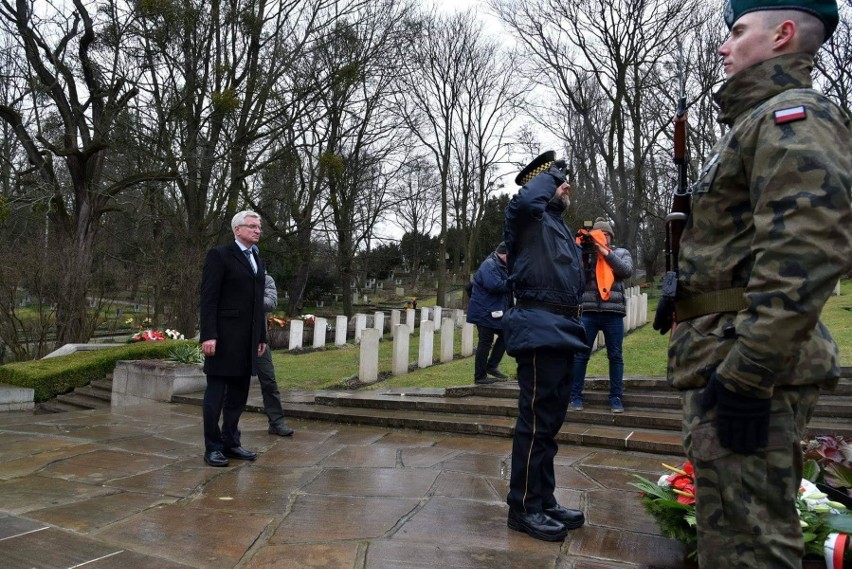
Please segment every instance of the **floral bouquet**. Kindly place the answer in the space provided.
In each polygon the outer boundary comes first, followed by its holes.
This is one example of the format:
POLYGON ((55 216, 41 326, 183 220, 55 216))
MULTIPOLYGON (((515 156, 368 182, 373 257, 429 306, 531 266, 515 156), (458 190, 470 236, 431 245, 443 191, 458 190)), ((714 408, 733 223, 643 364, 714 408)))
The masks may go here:
POLYGON ((176 330, 168 329, 164 331, 149 329, 147 330, 142 330, 133 335, 128 341, 128 343, 132 343, 146 341, 160 341, 168 339, 175 340, 185 340, 185 336, 176 330))
POLYGON ((655 483, 635 474, 638 482, 629 483, 642 491, 641 498, 646 511, 655 518, 663 535, 681 541, 691 557, 695 556, 697 544, 694 480, 694 469, 688 460, 679 469, 663 463, 663 467, 669 470, 672 474, 665 474, 655 483))
MULTIPOLYGON (((655 518, 663 535, 680 541, 692 557, 697 553, 694 468, 687 460, 682 466, 677 467, 661 464, 672 473, 665 474, 655 483, 635 474, 638 481, 629 483, 641 491, 641 498, 646 511, 655 518)), ((852 513, 841 503, 832 501, 809 480, 801 480, 797 502, 806 555, 825 557, 828 567, 839 569, 843 568, 843 559, 852 560, 852 554, 846 551, 848 536, 852 531, 852 513)))

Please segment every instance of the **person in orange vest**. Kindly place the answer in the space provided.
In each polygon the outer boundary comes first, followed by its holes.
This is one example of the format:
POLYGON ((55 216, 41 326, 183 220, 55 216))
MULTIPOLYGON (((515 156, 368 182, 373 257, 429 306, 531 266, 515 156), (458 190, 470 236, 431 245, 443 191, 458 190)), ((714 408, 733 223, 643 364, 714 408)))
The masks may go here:
MULTIPOLYGON (((582 320, 590 350, 599 331, 603 331, 609 363, 609 405, 613 413, 621 413, 625 411, 622 403, 624 366, 622 348, 624 333, 623 319, 626 314, 626 300, 623 281, 631 276, 633 271, 632 257, 626 249, 613 247, 614 232, 611 224, 602 218, 597 218, 591 231, 577 237, 578 243, 583 245, 582 240, 587 239, 585 250, 590 250, 592 254, 583 256, 586 275, 586 284, 582 298, 582 320)), ((577 352, 575 356, 570 409, 577 411, 583 410, 583 389, 590 352, 577 352)))

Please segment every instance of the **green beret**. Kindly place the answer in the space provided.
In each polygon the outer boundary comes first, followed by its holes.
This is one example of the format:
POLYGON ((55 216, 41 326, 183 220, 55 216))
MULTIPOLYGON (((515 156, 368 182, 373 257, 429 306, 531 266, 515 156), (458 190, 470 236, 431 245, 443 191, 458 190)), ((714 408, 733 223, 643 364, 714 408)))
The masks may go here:
POLYGON ((825 28, 824 42, 828 40, 835 30, 839 21, 838 9, 836 0, 728 0, 724 13, 724 18, 729 31, 740 17, 750 12, 769 10, 795 10, 807 12, 821 20, 825 28))
POLYGON ((551 150, 542 154, 537 157, 530 163, 516 176, 515 183, 520 186, 523 186, 540 173, 547 171, 555 160, 555 152, 551 150))

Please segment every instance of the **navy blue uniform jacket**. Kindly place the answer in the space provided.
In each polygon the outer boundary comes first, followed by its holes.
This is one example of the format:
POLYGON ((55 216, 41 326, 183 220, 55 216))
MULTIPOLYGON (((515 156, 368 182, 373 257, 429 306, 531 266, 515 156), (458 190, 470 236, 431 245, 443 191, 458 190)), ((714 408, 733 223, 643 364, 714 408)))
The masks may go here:
MULTIPOLYGON (((507 246, 510 281, 518 305, 527 300, 565 306, 576 306, 580 303, 584 286, 580 249, 576 244, 572 233, 562 220, 564 205, 550 202, 560 183, 553 175, 545 172, 536 176, 513 197, 507 207, 504 225, 504 240, 507 246)), ((508 355, 541 348, 564 349, 568 351, 587 351, 585 332, 579 319, 552 312, 542 308, 525 308, 516 306, 508 310, 503 318, 504 338, 508 355)))

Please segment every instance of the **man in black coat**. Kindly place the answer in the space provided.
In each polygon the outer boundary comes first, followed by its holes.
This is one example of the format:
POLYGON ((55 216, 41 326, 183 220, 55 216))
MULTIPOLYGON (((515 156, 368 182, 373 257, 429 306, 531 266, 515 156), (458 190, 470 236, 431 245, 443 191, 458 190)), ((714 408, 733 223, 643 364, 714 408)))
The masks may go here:
POLYGON ((254 460, 257 454, 241 447, 238 421, 247 401, 250 379, 255 367, 255 355, 262 355, 266 349, 266 332, 264 308, 265 270, 260 258, 252 248, 259 240, 262 228, 259 215, 251 211, 241 211, 234 216, 231 223, 236 241, 208 250, 203 269, 200 296, 200 339, 205 357, 204 370, 208 377, 203 406, 205 449, 204 460, 211 466, 221 467, 229 464, 228 458, 254 460), (222 421, 221 430, 218 422, 221 415, 222 421))

